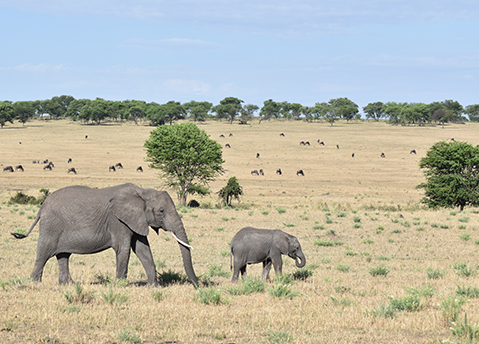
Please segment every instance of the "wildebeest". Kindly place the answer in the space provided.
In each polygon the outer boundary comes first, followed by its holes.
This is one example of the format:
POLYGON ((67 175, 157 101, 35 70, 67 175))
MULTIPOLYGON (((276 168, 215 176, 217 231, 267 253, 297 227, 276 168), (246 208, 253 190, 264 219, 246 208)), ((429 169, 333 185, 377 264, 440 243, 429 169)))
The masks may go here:
POLYGON ((285 137, 285 134, 284 133, 280 133, 279 136, 285 137))
POLYGON ((258 170, 252 170, 251 173, 251 175, 259 175, 259 174, 258 170))
POLYGON ((412 150, 411 149, 410 154, 417 154, 416 150, 412 150))
POLYGON ((234 135, 231 133, 230 132, 229 137, 232 137, 234 135))
POLYGON ((318 138, 318 142, 319 144, 324 146, 325 144, 322 140, 321 142, 318 138))
POLYGON ((337 149, 339 149, 339 145, 336 145, 337 149))
POLYGON ((300 176, 304 176, 304 173, 302 169, 300 170, 299 170, 296 172, 297 176, 302 175, 300 176))
POLYGON ((24 172, 24 169, 22 165, 18 165, 15 167, 15 171, 21 170, 20 171, 24 172))
POLYGON ((69 158, 67 162, 67 163, 71 163, 72 162, 72 158, 69 158))
POLYGON ((260 157, 260 153, 256 153, 256 158, 259 158, 260 157))
POLYGON ((114 166, 118 169, 123 169, 123 165, 120 163, 118 163, 114 166))
POLYGON ((44 166, 43 169, 46 170, 50 170, 51 172, 52 168, 52 165, 50 164, 48 164, 44 166))
POLYGON ((225 148, 231 148, 230 144, 228 142, 226 145, 225 143, 225 148))
POLYGON ((356 153, 352 153, 352 157, 354 158, 355 154, 356 153))
POLYGON ((263 169, 260 169, 259 172, 259 174, 264 176, 264 172, 263 169))
POLYGON ((222 138, 226 137, 222 134, 218 137, 222 138))
POLYGON ((67 173, 71 173, 69 172, 76 174, 77 174, 77 172, 75 168, 73 167, 71 168, 69 168, 67 173))
POLYGON ((3 168, 3 172, 14 172, 14 170, 12 166, 7 166, 3 168))
POLYGON ((276 170, 276 174, 281 175, 282 175, 282 173, 281 168, 280 168, 276 170))
POLYGON ((382 151, 381 156, 381 158, 385 158, 386 157, 384 153, 382 151))
POLYGON ((141 172, 143 172, 142 166, 138 166, 140 167, 137 167, 136 171, 141 172))
POLYGON ((109 166, 109 172, 114 171, 112 172, 116 172, 116 169, 114 165, 110 165, 112 166, 109 166))

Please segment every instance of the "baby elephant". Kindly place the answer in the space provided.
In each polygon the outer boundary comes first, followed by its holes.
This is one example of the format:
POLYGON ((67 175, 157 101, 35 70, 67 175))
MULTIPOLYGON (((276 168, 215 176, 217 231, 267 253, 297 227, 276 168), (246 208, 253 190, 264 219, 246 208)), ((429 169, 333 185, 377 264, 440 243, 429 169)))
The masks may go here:
POLYGON ((251 227, 245 227, 238 232, 233 238, 230 245, 230 262, 233 255, 234 257, 234 270, 232 282, 236 282, 239 276, 241 270, 243 280, 246 275, 246 268, 247 264, 263 263, 263 272, 262 277, 267 279, 271 268, 272 263, 275 270, 275 274, 282 274, 282 259, 281 255, 287 255, 296 260, 296 266, 300 268, 304 267, 306 263, 305 257, 302 251, 301 246, 297 238, 280 230, 259 229, 251 227))

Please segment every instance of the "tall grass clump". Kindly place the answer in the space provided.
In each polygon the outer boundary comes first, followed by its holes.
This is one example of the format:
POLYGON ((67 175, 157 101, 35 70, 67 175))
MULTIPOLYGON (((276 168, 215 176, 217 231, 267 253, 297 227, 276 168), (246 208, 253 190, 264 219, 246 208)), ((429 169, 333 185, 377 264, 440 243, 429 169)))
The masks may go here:
POLYGON ((266 284, 264 280, 260 278, 248 277, 240 284, 227 289, 227 292, 233 295, 247 295, 255 293, 259 293, 264 292, 266 288, 266 284))
POLYGON ((267 339, 270 343, 275 344, 289 343, 294 341, 294 338, 292 334, 288 333, 289 329, 289 328, 278 331, 269 330, 265 335, 267 339))
POLYGON ((281 298, 287 298, 291 299, 300 295, 300 293, 296 291, 290 290, 293 285, 292 277, 288 275, 280 275, 282 276, 275 277, 275 286, 268 289, 268 292, 271 296, 281 298))
POLYGON ((459 319, 451 324, 450 330, 451 330, 453 336, 461 341, 457 343, 463 343, 467 344, 478 343, 479 341, 479 325, 474 323, 474 324, 468 322, 467 313, 464 316, 464 320, 459 319))
POLYGON ((430 267, 428 267, 427 271, 426 269, 427 277, 430 279, 439 279, 444 277, 444 272, 438 269, 434 269, 430 267))
POLYGON ((195 298, 198 302, 208 305, 219 305, 224 304, 229 302, 228 300, 224 299, 221 293, 221 290, 218 289, 213 287, 208 287, 210 288, 199 288, 196 293, 195 298))
POLYGON ((442 296, 439 306, 442 312, 443 317, 446 324, 446 326, 458 320, 458 317, 460 313, 462 306, 466 303, 466 299, 460 297, 450 296, 446 297, 442 296))
POLYGON ((470 277, 476 275, 476 268, 470 267, 468 267, 466 263, 456 263, 453 267, 453 269, 458 276, 465 277, 470 277))
POLYGON ((376 266, 378 267, 374 267, 370 269, 369 268, 369 272, 373 277, 380 276, 385 276, 390 272, 388 268, 384 266, 376 266))
POLYGON ((113 289, 110 285, 108 292, 103 292, 102 290, 101 294, 100 299, 104 302, 110 305, 118 305, 118 306, 128 301, 129 298, 126 293, 121 293, 113 291, 113 289))
POLYGON ((82 286, 80 283, 76 283, 74 287, 74 292, 70 291, 65 291, 63 294, 65 298, 68 303, 88 303, 93 300, 94 296, 93 297, 93 292, 86 292, 84 291, 82 286))
POLYGON ((137 344, 141 343, 142 341, 141 337, 140 337, 136 334, 132 332, 128 329, 124 329, 126 330, 120 330, 118 333, 119 340, 123 342, 128 342, 132 343, 137 344))

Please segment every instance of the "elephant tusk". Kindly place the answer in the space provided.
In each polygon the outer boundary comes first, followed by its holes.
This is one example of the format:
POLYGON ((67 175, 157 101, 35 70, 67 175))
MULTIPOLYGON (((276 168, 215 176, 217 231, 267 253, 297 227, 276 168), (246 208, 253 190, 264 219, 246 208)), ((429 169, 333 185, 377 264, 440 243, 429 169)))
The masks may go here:
POLYGON ((176 240, 181 244, 184 246, 185 246, 193 250, 193 247, 179 239, 172 231, 171 233, 176 240))

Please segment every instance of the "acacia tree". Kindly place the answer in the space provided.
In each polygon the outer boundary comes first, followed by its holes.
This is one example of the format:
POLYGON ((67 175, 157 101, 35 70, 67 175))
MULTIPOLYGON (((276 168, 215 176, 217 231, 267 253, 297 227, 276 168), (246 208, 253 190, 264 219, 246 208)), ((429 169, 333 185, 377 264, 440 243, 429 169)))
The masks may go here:
POLYGON ((211 193, 207 186, 210 181, 214 180, 216 176, 222 174, 222 166, 223 162, 221 145, 209 138, 205 131, 199 129, 194 123, 184 123, 182 124, 175 124, 168 126, 159 126, 150 133, 150 138, 146 141, 144 145, 147 155, 146 160, 150 162, 150 167, 160 170, 160 176, 166 179, 166 185, 172 188, 177 192, 178 198, 181 202, 186 207, 188 195, 193 194, 205 195, 211 193))
POLYGON ((233 198, 235 198, 239 201, 240 200, 240 196, 243 195, 243 190, 242 188, 237 181, 236 177, 232 176, 234 177, 229 178, 228 182, 227 182, 226 186, 219 190, 218 194, 220 199, 220 202, 224 203, 227 206, 231 206, 231 202, 233 198))
POLYGON ((461 212, 466 205, 479 206, 479 146, 473 146, 465 142, 446 142, 442 141, 436 143, 430 148, 425 157, 421 158, 419 165, 424 171, 427 181, 416 186, 425 190, 425 196, 422 201, 431 208, 440 207, 460 207, 461 212))
POLYGON ((16 119, 24 125, 25 123, 35 115, 35 106, 34 102, 24 101, 14 102, 14 115, 16 119))
POLYGON ((227 97, 220 101, 220 104, 214 106, 211 110, 216 113, 219 119, 226 118, 231 125, 235 118, 241 113, 243 100, 233 97, 227 97))
POLYGON ((378 101, 379 102, 370 103, 364 107, 363 108, 364 113, 366 114, 366 118, 371 118, 375 120, 375 121, 379 121, 384 115, 384 112, 383 103, 378 101))
POLYGON ((0 101, 0 125, 2 129, 6 123, 7 122, 9 122, 13 124, 14 116, 14 107, 10 101, 0 101))

